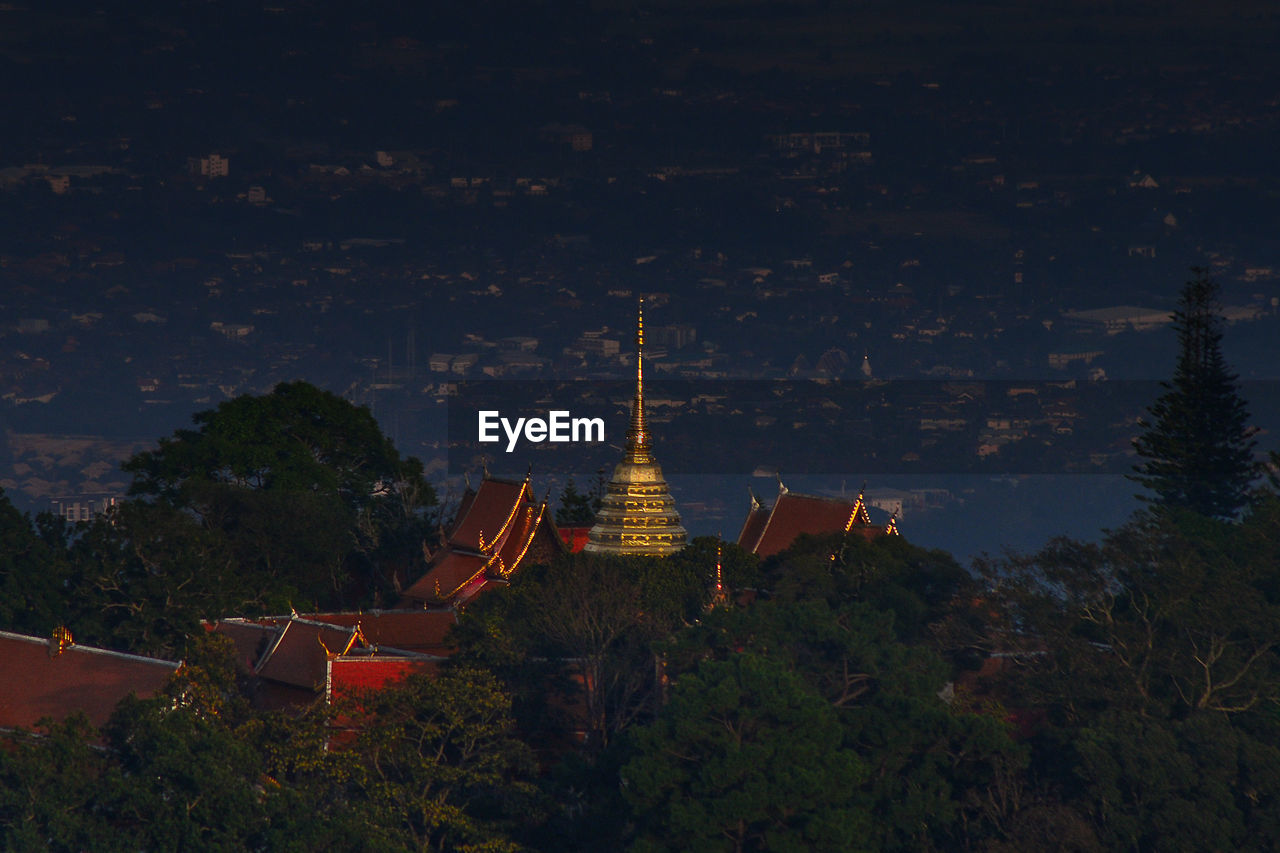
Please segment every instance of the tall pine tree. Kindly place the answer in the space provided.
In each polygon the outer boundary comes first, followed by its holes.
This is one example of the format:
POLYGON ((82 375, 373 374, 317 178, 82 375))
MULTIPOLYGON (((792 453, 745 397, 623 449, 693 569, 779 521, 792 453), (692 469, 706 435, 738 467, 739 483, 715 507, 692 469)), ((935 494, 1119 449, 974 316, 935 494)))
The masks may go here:
POLYGON ((579 492, 571 476, 567 481, 560 498, 561 506, 556 510, 555 520, 557 525, 563 527, 589 527, 595 523, 595 516, 601 506, 601 499, 596 496, 579 492))
POLYGON ((1249 491, 1260 470, 1253 453, 1255 445, 1246 404, 1238 392, 1237 376, 1229 370, 1222 354, 1221 310, 1218 299, 1219 287, 1204 268, 1193 268, 1194 278, 1185 284, 1173 319, 1181 348, 1172 382, 1162 382, 1164 392, 1149 409, 1150 419, 1134 445, 1142 460, 1131 477, 1155 495, 1142 497, 1162 508, 1191 510, 1207 517, 1234 518, 1249 499, 1249 491))

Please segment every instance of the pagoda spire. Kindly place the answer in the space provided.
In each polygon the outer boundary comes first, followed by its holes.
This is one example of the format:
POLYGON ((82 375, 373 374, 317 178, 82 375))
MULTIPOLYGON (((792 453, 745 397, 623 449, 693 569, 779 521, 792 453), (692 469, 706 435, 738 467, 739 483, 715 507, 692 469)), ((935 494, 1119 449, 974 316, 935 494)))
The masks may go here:
POLYGON ((685 548, 687 536, 660 467, 654 458, 646 419, 643 377, 644 339, 643 320, 643 299, 639 304, 636 340, 636 384, 623 459, 615 468, 602 499, 602 504, 584 547, 585 552, 642 556, 665 556, 685 548))
POLYGON ((643 356, 644 342, 643 319, 643 297, 639 302, 636 341, 637 363, 636 380, 636 389, 632 404, 630 424, 627 434, 626 461, 641 464, 653 462, 649 440, 645 410, 643 382, 643 356))

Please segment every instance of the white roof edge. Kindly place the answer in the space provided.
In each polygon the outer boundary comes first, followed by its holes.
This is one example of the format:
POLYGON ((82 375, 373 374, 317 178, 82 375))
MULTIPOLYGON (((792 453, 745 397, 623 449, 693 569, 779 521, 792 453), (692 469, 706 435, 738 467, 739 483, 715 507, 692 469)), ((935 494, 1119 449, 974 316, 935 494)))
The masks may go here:
MULTIPOLYGON (((164 666, 175 670, 182 665, 181 661, 176 662, 163 659, 123 652, 92 646, 84 645, 73 642, 63 652, 81 652, 108 656, 164 666)), ((46 647, 50 644, 50 640, 44 638, 4 631, 0 631, 0 638, 16 640, 46 647)))

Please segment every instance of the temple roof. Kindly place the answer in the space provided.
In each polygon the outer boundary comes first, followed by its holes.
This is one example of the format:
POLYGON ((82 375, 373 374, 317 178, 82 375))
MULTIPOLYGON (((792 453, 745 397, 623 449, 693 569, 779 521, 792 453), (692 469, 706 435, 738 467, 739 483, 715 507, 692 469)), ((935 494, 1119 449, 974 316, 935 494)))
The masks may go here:
POLYGON ((254 669, 255 674, 277 682, 314 690, 320 690, 325 685, 326 663, 329 656, 346 654, 358 640, 358 631, 353 627, 332 626, 298 618, 289 620, 282 625, 277 640, 258 661, 254 669))
POLYGON ((506 526, 512 521, 517 509, 522 502, 533 503, 533 496, 527 481, 516 481, 487 478, 482 482, 478 491, 470 494, 470 501, 465 494, 459 513, 458 519, 448 537, 449 544, 456 549, 464 549, 479 552, 487 552, 488 546, 506 536, 506 526))
POLYGON ((447 550, 442 552, 438 560, 433 559, 428 571, 405 591, 404 598, 421 601, 444 601, 461 591, 471 581, 482 577, 489 563, 489 557, 447 550))
POLYGON ((445 547, 433 554, 424 574, 405 591, 401 606, 419 606, 425 602, 461 605, 495 582, 505 582, 520 566, 537 539, 540 543, 539 556, 544 557, 546 551, 557 552, 565 549, 547 512, 546 502, 535 500, 527 476, 523 482, 486 477, 477 490, 464 496, 458 518, 448 536, 445 547))
POLYGON ((379 689, 413 674, 426 674, 433 675, 438 672, 441 661, 423 656, 383 656, 350 655, 329 659, 326 683, 326 698, 330 700, 344 698, 359 692, 379 689))
POLYGON ((770 516, 769 508, 754 504, 745 521, 737 541, 739 546, 750 551, 754 552, 770 516))
POLYGON ((451 609, 441 610, 378 610, 359 612, 337 612, 308 614, 306 618, 332 625, 358 627, 366 645, 375 647, 382 646, 406 651, 425 652, 447 655, 454 650, 446 641, 448 633, 457 623, 457 612, 451 609))
POLYGON ((765 559, 786 549, 802 534, 820 535, 844 532, 854 532, 869 538, 896 533, 896 523, 892 521, 884 527, 872 524, 861 494, 854 500, 799 494, 788 491, 783 488, 771 508, 764 507, 755 500, 740 533, 738 541, 739 546, 765 559))
POLYGON ((95 727, 104 725, 120 701, 132 693, 145 698, 158 691, 179 667, 179 663, 73 644, 66 645, 60 649, 47 639, 0 631, 0 728, 32 728, 43 717, 62 719, 76 712, 83 712, 95 727))
POLYGON ((254 619, 229 618, 206 624, 207 629, 231 639, 244 670, 259 679, 254 695, 257 706, 280 708, 310 703, 322 694, 327 699, 353 690, 378 687, 412 672, 432 673, 453 650, 445 645, 445 635, 456 622, 455 612, 418 610, 329 613, 261 617, 254 619))

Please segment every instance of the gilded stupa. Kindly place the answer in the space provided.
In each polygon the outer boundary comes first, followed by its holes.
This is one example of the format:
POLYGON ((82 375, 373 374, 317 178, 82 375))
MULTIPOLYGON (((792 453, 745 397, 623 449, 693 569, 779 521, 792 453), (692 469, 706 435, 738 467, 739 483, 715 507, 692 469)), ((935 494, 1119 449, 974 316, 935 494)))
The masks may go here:
POLYGON ((645 412, 643 377, 643 300, 641 300, 637 329, 637 363, 636 384, 624 458, 615 468, 583 551, 606 554, 640 556, 665 556, 685 548, 687 536, 660 467, 652 456, 645 412))

